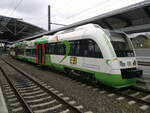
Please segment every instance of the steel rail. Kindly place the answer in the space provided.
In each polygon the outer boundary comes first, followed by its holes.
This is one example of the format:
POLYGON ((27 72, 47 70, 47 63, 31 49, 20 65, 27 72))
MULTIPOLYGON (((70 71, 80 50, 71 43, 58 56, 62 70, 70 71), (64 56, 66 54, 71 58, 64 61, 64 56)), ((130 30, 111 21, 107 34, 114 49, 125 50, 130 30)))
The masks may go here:
MULTIPOLYGON (((57 99, 62 102, 67 106, 74 111, 76 112, 74 113, 84 113, 72 105, 70 104, 66 101, 57 95, 53 93, 53 92, 49 90, 40 83, 34 79, 31 75, 25 72, 19 68, 5 60, 6 59, 1 58, 4 62, 20 73, 29 79, 34 82, 40 87, 45 90, 45 91, 53 96, 57 99)), ((25 101, 24 98, 23 100, 25 101)))
POLYGON ((150 90, 145 89, 137 87, 130 87, 130 89, 136 90, 141 92, 148 93, 150 94, 150 90))
POLYGON ((150 102, 145 100, 143 100, 139 98, 126 94, 123 94, 119 89, 117 92, 113 92, 115 93, 121 96, 122 96, 132 99, 141 103, 142 103, 146 104, 150 106, 150 102))
MULTIPOLYGON (((117 90, 119 89, 115 90, 113 88, 113 90, 108 87, 107 87, 103 89, 105 89, 105 90, 111 93, 117 94, 117 95, 129 98, 130 99, 134 100, 138 102, 143 103, 147 105, 150 105, 150 102, 145 100, 143 100, 139 98, 126 94, 122 94, 124 93, 122 92, 126 90, 122 89, 117 90)), ((12 64, 11 64, 6 61, 6 63, 12 66, 21 73, 28 77, 30 78, 28 79, 31 79, 36 82, 32 77, 29 76, 32 76, 28 74, 17 67, 12 64)), ((140 89, 132 87, 131 87, 128 89, 133 89, 138 91, 148 93, 149 95, 150 92, 146 90, 143 90, 139 88, 140 89)), ((3 60, 5 61, 4 58, 3 60)), ((39 82, 38 84, 40 85, 39 82)), ((78 112, 81 113, 83 112, 78 112)))
POLYGON ((30 109, 29 105, 27 103, 21 95, 17 89, 13 84, 9 77, 8 76, 5 72, 1 67, 0 65, 0 69, 2 73, 6 79, 7 81, 13 89, 17 95, 20 99, 20 100, 23 104, 24 108, 25 106, 25 111, 26 109, 28 113, 34 113, 32 109, 30 109))

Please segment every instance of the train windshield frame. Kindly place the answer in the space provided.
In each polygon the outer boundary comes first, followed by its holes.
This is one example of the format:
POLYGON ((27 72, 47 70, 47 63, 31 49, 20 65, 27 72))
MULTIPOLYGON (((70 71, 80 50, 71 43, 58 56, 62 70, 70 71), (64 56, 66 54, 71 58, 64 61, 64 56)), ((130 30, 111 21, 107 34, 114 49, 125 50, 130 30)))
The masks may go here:
POLYGON ((117 57, 134 57, 135 55, 134 54, 133 47, 131 43, 130 39, 128 39, 128 38, 125 34, 121 33, 114 32, 110 32, 110 39, 115 52, 117 57))

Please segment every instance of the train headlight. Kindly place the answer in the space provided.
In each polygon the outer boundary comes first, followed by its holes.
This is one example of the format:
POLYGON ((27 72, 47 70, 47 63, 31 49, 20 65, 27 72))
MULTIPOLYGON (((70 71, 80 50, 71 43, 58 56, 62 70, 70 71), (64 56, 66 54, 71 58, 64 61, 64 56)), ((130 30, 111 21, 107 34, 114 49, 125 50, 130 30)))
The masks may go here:
POLYGON ((136 63, 136 60, 134 60, 133 64, 135 67, 136 63))
POLYGON ((121 67, 125 67, 125 63, 121 61, 120 60, 120 65, 121 67))

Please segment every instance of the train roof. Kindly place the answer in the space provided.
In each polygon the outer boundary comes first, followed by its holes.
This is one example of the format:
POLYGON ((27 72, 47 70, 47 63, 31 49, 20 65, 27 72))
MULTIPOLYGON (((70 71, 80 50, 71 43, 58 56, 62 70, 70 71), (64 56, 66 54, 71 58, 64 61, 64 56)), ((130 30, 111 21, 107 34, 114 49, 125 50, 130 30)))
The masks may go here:
POLYGON ((124 33, 122 32, 114 31, 106 29, 104 29, 103 28, 96 24, 87 24, 73 28, 61 31, 58 32, 53 35, 45 35, 39 38, 33 40, 20 42, 16 43, 17 46, 24 45, 30 46, 34 46, 36 44, 41 44, 51 42, 57 42, 62 40, 63 39, 59 37, 63 37, 65 34, 70 35, 70 33, 72 33, 76 31, 81 31, 80 33, 78 32, 77 35, 81 35, 86 30, 93 28, 96 28, 103 29, 103 32, 104 30, 107 34, 109 32, 124 33), (82 31, 83 29, 84 31, 82 31))
POLYGON ((100 25, 94 24, 87 24, 77 27, 65 30, 61 31, 58 32, 53 35, 46 35, 42 37, 35 40, 36 45, 38 42, 38 44, 47 43, 50 41, 55 42, 60 41, 59 35, 60 36, 61 34, 61 36, 66 34, 75 32, 76 31, 86 30, 90 28, 90 29, 93 28, 97 28, 104 29, 99 26, 100 25))

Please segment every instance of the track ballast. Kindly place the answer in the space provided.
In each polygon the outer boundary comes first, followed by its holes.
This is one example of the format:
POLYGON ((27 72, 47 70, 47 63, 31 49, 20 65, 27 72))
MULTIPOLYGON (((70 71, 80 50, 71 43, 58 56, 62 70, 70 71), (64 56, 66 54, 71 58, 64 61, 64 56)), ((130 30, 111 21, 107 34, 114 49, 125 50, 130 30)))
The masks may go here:
MULTIPOLYGON (((4 62, 2 63, 7 63, 7 69, 1 66, 0 68, 3 74, 8 82, 9 83, 4 85, 9 89, 5 90, 9 92, 7 93, 12 93, 16 95, 22 106, 21 105, 20 109, 17 109, 17 112, 21 112, 23 113, 24 111, 30 113, 46 113, 50 112, 59 113, 93 113, 90 111, 85 111, 83 108, 83 106, 78 104, 74 101, 70 100, 70 98, 68 97, 66 97, 61 93, 45 83, 35 78, 18 68, 2 59, 4 62), (12 68, 11 70, 17 71, 15 72, 17 73, 12 76, 9 76, 9 72, 7 72, 8 68, 12 68), (19 72, 19 77, 18 75, 19 72)), ((16 109, 12 107, 12 111, 14 109, 16 109)), ((15 104, 14 105, 15 107, 15 104)))

